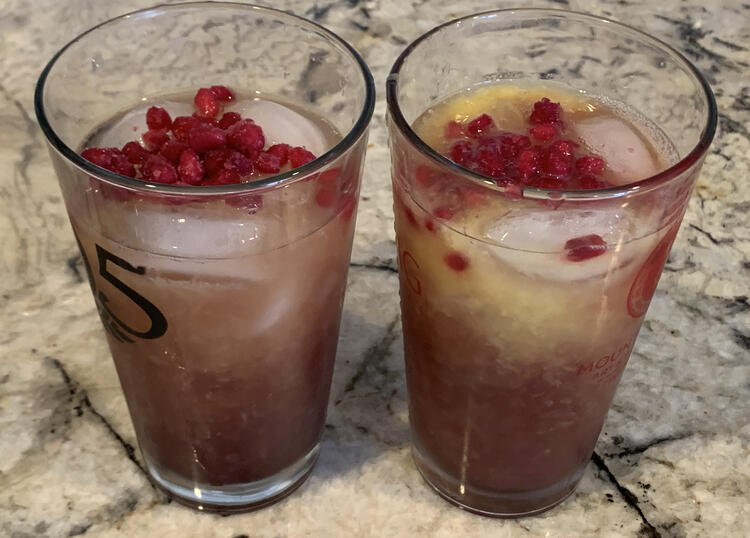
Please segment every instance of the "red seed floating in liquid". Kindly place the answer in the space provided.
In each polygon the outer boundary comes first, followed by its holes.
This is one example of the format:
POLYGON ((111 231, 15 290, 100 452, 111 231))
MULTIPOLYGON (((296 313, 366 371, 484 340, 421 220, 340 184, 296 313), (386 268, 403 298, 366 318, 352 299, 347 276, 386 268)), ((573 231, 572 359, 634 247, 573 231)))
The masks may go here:
POLYGON ((131 141, 124 145, 121 151, 125 155, 129 162, 135 165, 141 165, 150 154, 141 144, 135 141, 131 141))
POLYGON ((198 126, 190 131, 188 141, 190 148, 199 153, 203 153, 207 151, 224 147, 227 141, 227 137, 224 131, 218 127, 202 126, 198 126))
POLYGON ((279 158, 279 165, 283 166, 288 163, 289 158, 289 154, 292 147, 288 144, 281 143, 279 144, 274 144, 268 148, 267 152, 279 158))
POLYGON ((607 249, 606 243, 600 235, 594 234, 583 236, 571 239, 566 242, 564 248, 566 251, 566 257, 569 261, 578 262, 586 260, 604 254, 607 249))
POLYGON ((530 123, 536 125, 542 124, 559 123, 561 119, 560 120, 561 107, 559 103, 552 102, 547 98, 545 97, 533 104, 533 110, 529 118, 530 123))
POLYGON ((227 129, 242 119, 239 113, 233 112, 227 112, 223 114, 218 123, 218 127, 222 129, 227 129))
POLYGON ((461 254, 455 251, 449 253, 444 256, 444 261, 449 267, 455 271, 459 272, 463 271, 468 268, 469 262, 467 258, 461 254))
POLYGON ((174 166, 167 159, 160 155, 152 155, 147 158, 141 170, 144 179, 159 183, 171 184, 178 181, 178 173, 174 166))
POLYGON ((216 85, 209 88, 211 92, 219 101, 226 102, 230 101, 234 98, 234 94, 229 88, 220 85, 216 85))
POLYGON ((147 149, 151 151, 158 151, 170 139, 166 129, 156 129, 152 130, 149 130, 141 136, 147 149))
POLYGON ((292 168, 296 168, 315 160, 315 155, 303 147, 298 147, 290 148, 289 155, 289 161, 292 167, 292 168))
POLYGON ((207 88, 200 88, 196 94, 193 102, 198 110, 198 113, 207 118, 214 118, 218 115, 220 108, 219 100, 211 90, 207 88))
POLYGON ((152 130, 157 129, 170 129, 172 125, 172 121, 170 115, 164 108, 153 106, 147 110, 146 117, 147 127, 152 130))
POLYGON ((280 159, 276 156, 268 152, 262 151, 254 158, 254 163, 255 167, 259 172, 269 174, 274 174, 279 172, 281 168, 280 159))
POLYGON ((205 173, 205 169, 197 153, 187 148, 180 156, 177 169, 180 180, 190 185, 197 185, 203 178, 205 173))
POLYGON ((262 150, 265 144, 265 139, 262 128, 249 119, 244 119, 231 126, 228 132, 227 141, 230 146, 244 153, 248 156, 254 156, 258 151, 262 150))
POLYGON ((488 114, 482 114, 469 122, 466 127, 466 131, 469 137, 477 138, 494 127, 494 122, 488 114))

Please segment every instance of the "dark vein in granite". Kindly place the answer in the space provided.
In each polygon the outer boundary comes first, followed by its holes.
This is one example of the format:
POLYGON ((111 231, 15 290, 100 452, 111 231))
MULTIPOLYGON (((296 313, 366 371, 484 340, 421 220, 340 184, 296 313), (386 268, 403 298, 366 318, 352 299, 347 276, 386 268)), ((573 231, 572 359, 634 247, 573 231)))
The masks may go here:
POLYGON ((737 51, 744 51, 748 50, 748 49, 737 44, 715 37, 713 37, 712 40, 714 42, 722 45, 732 50, 737 51))
POLYGON ((707 238, 715 245, 719 245, 723 243, 731 242, 734 241, 730 238, 728 239, 716 240, 711 233, 704 230, 698 226, 693 224, 689 224, 689 226, 702 234, 707 238))
POLYGON ((386 263, 368 263, 352 262, 349 267, 362 268, 384 271, 396 274, 398 273, 398 269, 386 263))
POLYGON ((591 457, 592 461, 599 470, 605 474, 607 478, 614 486, 623 498, 628 506, 630 506, 640 517, 642 523, 639 535, 645 538, 661 538, 661 534, 648 520, 640 507, 637 496, 624 486, 620 484, 617 479, 600 456, 595 451, 591 457))
POLYGON ((693 434, 685 432, 686 433, 678 433, 662 437, 655 438, 644 443, 625 448, 620 452, 612 456, 619 458, 631 455, 639 454, 644 452, 654 446, 670 442, 684 439, 689 437, 693 434))
MULTIPOLYGON (((64 366, 59 360, 53 357, 46 357, 46 359, 53 367, 59 371, 68 390, 71 396, 78 395, 80 399, 80 404, 91 412, 92 415, 96 417, 121 446, 128 457, 144 475, 148 476, 147 472, 135 456, 135 448, 122 437, 102 414, 98 412, 91 402, 86 391, 81 389, 78 383, 72 379, 64 366)), ((77 415, 82 416, 79 405, 77 415)))
POLYGON ((66 263, 68 267, 72 272, 76 282, 79 283, 83 283, 84 279, 79 269, 78 264, 82 262, 81 254, 78 254, 67 259, 66 263))
POLYGON ((750 351, 750 336, 744 334, 737 329, 733 329, 733 336, 737 344, 742 347, 746 350, 750 351))
POLYGON ((720 126, 724 134, 729 133, 735 133, 740 135, 750 141, 750 131, 740 122, 731 118, 723 113, 719 112, 718 117, 720 126))
POLYGON ((680 39, 684 41, 687 45, 684 50, 696 59, 700 59, 707 58, 728 69, 735 71, 741 70, 738 66, 747 67, 747 63, 739 61, 735 62, 707 48, 698 41, 705 37, 709 32, 697 27, 690 21, 676 19, 662 15, 657 14, 656 18, 660 19, 674 25, 679 33, 680 39))
POLYGON ((364 352, 362 361, 354 374, 344 388, 344 393, 352 392, 369 368, 386 359, 390 354, 390 350, 391 346, 397 337, 397 330, 400 317, 398 315, 388 324, 384 335, 364 352))
POLYGON ((316 3, 314 6, 306 11, 306 15, 312 17, 315 21, 319 21, 325 17, 328 12, 331 8, 333 4, 329 4, 320 8, 316 3))

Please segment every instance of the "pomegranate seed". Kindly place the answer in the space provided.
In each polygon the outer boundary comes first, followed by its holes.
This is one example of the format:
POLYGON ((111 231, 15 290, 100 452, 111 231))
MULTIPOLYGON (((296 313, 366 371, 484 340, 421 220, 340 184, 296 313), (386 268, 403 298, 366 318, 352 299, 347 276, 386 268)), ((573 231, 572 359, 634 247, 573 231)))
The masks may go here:
POLYGON ((203 126, 196 126, 189 133, 188 141, 190 148, 199 153, 207 152, 207 151, 224 147, 227 141, 227 137, 224 131, 217 127, 203 126))
POLYGON ((446 139, 456 139, 464 137, 465 133, 463 124, 456 121, 451 121, 446 124, 444 132, 446 139))
POLYGON ((204 185, 223 185, 241 183, 241 178, 239 172, 234 168, 223 168, 215 173, 208 176, 203 182, 204 185))
POLYGON ((586 174, 580 176, 578 180, 580 189, 587 190, 604 188, 610 185, 592 175, 586 174))
POLYGON ((230 151, 223 164, 223 169, 233 169, 237 171, 240 177, 251 175, 254 171, 255 167, 253 161, 238 151, 230 151))
POLYGON ((527 148, 520 152, 516 165, 518 170, 524 178, 528 179, 534 176, 537 172, 539 167, 540 155, 538 148, 527 148))
POLYGON ((293 147, 289 152, 289 160, 292 168, 296 168, 308 163, 312 161, 316 158, 314 154, 307 150, 303 147, 293 147))
POLYGON ((575 163, 576 168, 580 173, 598 175, 604 171, 605 165, 604 160, 596 156, 584 156, 577 159, 575 163))
POLYGON ((141 171, 144 179, 160 183, 172 184, 178 181, 178 173, 174 166, 167 159, 160 155, 152 155, 147 158, 144 164, 141 171))
POLYGON ((124 154, 119 150, 113 148, 112 155, 112 170, 119 174, 130 177, 135 177, 136 175, 135 169, 124 154))
POLYGON ((188 149, 183 151, 179 158, 179 162, 177 169, 181 181, 190 185, 196 185, 203 179, 205 172, 204 167, 200 160, 199 156, 192 150, 188 149))
POLYGON ((473 153, 471 143, 467 141, 460 141, 453 144, 450 149, 449 158, 454 162, 460 165, 464 165, 467 164, 473 153))
POLYGON ((283 144, 274 144, 268 148, 267 152, 279 158, 279 165, 284 166, 288 162, 290 149, 292 149, 290 145, 281 143, 283 144))
POLYGON ((241 151, 251 158, 259 151, 262 150, 265 144, 265 138, 263 134, 262 128, 249 119, 244 119, 231 126, 228 132, 227 141, 230 146, 241 151))
POLYGON ((332 206, 335 201, 337 197, 337 192, 333 189, 327 188, 323 188, 317 192, 315 199, 317 204, 321 207, 328 207, 332 206))
POLYGON ((435 232, 436 231, 436 227, 434 221, 431 219, 427 218, 425 221, 425 226, 427 230, 431 232, 435 232))
POLYGON ((146 117, 147 126, 150 130, 161 129, 170 129, 172 125, 172 120, 168 112, 164 108, 153 106, 147 110, 146 117))
POLYGON ((529 118, 530 123, 535 125, 544 124, 558 124, 561 122, 560 118, 561 108, 559 103, 551 102, 548 98, 544 97, 533 105, 533 110, 529 118))
POLYGON ((209 88, 200 88, 196 94, 194 99, 194 103, 198 111, 202 116, 210 118, 215 118, 219 112, 220 106, 219 101, 214 93, 209 88))
POLYGON ((268 152, 262 151, 254 158, 254 164, 257 170, 262 173, 273 174, 280 172, 280 159, 276 156, 268 152))
POLYGON ((415 178, 418 183, 425 187, 429 187, 437 181, 437 176, 433 172, 433 170, 428 167, 424 165, 418 165, 415 170, 415 178))
POLYGON ((452 207, 448 206, 440 206, 433 211, 434 216, 440 219, 445 220, 449 220, 455 215, 455 211, 452 207))
POLYGON ((547 141, 553 139, 557 135, 557 131, 556 127, 552 124, 541 124, 530 128, 529 131, 532 137, 537 140, 542 141, 547 141))
POLYGON ((449 253, 444 256, 444 261, 449 267, 455 271, 460 272, 466 269, 469 265, 468 259, 461 254, 455 251, 449 253))
POLYGON ((564 176, 568 175, 571 171, 573 166, 572 157, 558 150, 556 147, 553 146, 548 149, 543 159, 542 168, 544 172, 551 175, 564 176))
POLYGON ((81 153, 82 157, 96 165, 119 174, 131 177, 135 177, 135 169, 124 154, 118 148, 88 148, 81 153))
POLYGON ((569 261, 578 262, 598 256, 604 253, 607 250, 606 243, 600 235, 594 234, 583 236, 571 239, 566 242, 564 247, 566 251, 566 257, 569 261))
POLYGON ((218 126, 219 127, 226 130, 231 126, 238 122, 242 119, 239 113, 232 112, 227 112, 222 115, 219 121, 218 126))
POLYGON ((231 152, 225 148, 207 151, 203 160, 203 161, 207 174, 211 175, 216 173, 222 169, 231 152))
POLYGON ((200 123, 197 119, 191 116, 181 116, 174 119, 172 123, 172 131, 175 139, 182 142, 187 142, 188 140, 189 132, 200 123))
POLYGON ((341 168, 335 167, 337 168, 328 169, 318 175, 317 181, 320 185, 326 187, 335 188, 339 180, 342 171, 341 168))
POLYGON ((562 190, 566 188, 566 183, 564 179, 556 177, 545 176, 534 183, 534 186, 539 188, 551 190, 562 190))
POLYGON ((226 102, 231 101, 234 97, 234 93, 228 88, 224 86, 218 85, 209 87, 211 92, 219 101, 226 102))
POLYGON ((121 151, 125 155, 129 162, 135 165, 141 165, 150 154, 142 145, 132 140, 124 145, 121 151))
POLYGON ((557 151, 563 154, 568 157, 572 157, 574 153, 575 148, 579 145, 573 141, 569 140, 558 140, 553 143, 552 146, 557 151))
POLYGON ((500 145, 500 149, 502 156, 506 159, 515 159, 521 151, 531 146, 531 140, 527 136, 516 134, 504 134, 499 137, 500 145))
POLYGON ((219 121, 215 118, 205 117, 198 113, 194 113, 192 115, 197 122, 196 125, 200 125, 214 127, 219 127, 219 121))
POLYGON ((166 129, 157 129, 153 130, 149 130, 141 136, 147 149, 151 151, 158 151, 169 139, 166 129))
POLYGON ((163 145, 159 153, 170 161, 174 164, 176 164, 180 161, 180 157, 183 152, 188 149, 188 145, 182 142, 176 140, 170 139, 163 145))
POLYGON ((476 167, 481 174, 498 179, 503 177, 505 167, 499 149, 496 145, 484 145, 479 148, 476 158, 476 167))
POLYGON ((466 131, 469 137, 478 138, 483 134, 488 131, 494 126, 494 122, 490 116, 486 114, 481 114, 481 115, 469 122, 466 128, 466 131))

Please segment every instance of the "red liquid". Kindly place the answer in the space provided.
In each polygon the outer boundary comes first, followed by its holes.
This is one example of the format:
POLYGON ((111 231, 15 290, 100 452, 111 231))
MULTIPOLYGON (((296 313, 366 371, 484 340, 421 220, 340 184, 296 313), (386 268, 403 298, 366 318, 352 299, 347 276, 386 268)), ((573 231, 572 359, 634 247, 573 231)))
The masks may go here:
MULTIPOLYGON (((539 512, 554 505, 573 491, 588 462, 630 351, 677 229, 679 218, 663 224, 648 214, 652 203, 623 208, 613 204, 552 204, 487 193, 424 163, 416 155, 400 154, 394 175, 396 231, 398 240, 405 353, 412 433, 417 464, 427 480, 443 495, 466 508, 490 515, 515 516, 539 512), (579 246, 590 239, 589 234, 597 234, 592 246, 579 246)), ((440 141, 446 121, 455 119, 462 106, 486 105, 491 89, 474 100, 461 96, 435 108, 414 124, 421 137, 442 151, 451 145, 440 141)), ((512 106, 523 106, 524 97, 496 105, 512 118, 512 106)), ((618 177, 609 169, 604 176, 617 185, 618 177)), ((508 99, 508 87, 497 90, 508 99)))

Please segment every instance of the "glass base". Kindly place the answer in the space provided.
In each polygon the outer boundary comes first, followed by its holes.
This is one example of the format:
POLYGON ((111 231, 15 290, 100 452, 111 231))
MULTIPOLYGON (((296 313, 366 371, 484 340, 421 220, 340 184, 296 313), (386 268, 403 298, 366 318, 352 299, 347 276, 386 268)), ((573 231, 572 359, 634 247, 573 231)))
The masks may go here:
POLYGON ((440 470, 419 453, 418 449, 412 446, 412 455, 418 470, 423 478, 442 498, 466 511, 488 517, 511 519, 532 516, 545 512, 561 503, 574 492, 585 470, 586 465, 564 480, 540 490, 517 492, 487 491, 463 486, 453 477, 440 470))
POLYGON ((149 474, 155 485, 182 504, 198 510, 228 514, 256 510, 281 500, 300 486, 310 474, 317 460, 319 453, 319 443, 301 459, 274 475, 258 481, 220 486, 196 483, 164 470, 160 471, 144 456, 149 474))

